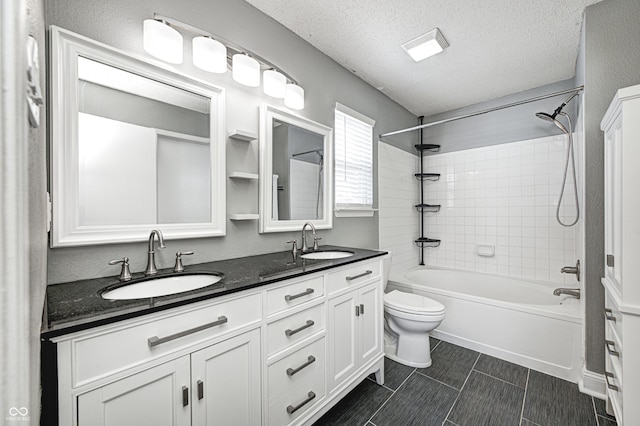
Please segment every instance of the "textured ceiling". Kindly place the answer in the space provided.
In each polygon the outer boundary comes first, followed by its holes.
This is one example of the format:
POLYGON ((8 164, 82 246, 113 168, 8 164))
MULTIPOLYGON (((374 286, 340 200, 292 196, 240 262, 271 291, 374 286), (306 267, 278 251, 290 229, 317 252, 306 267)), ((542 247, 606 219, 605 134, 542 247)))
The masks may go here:
POLYGON ((288 28, 346 68, 418 116, 427 116, 574 77, 584 8, 600 0, 386 0, 245 0, 288 28), (451 46, 442 53, 416 64, 399 45, 436 27, 440 29, 451 46))

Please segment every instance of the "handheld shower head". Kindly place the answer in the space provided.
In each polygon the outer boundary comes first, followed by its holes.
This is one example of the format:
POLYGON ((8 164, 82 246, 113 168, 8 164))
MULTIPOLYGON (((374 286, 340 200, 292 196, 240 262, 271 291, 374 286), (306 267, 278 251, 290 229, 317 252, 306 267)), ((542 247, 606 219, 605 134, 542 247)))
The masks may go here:
POLYGON ((538 112, 534 115, 539 118, 553 123, 563 132, 567 134, 569 133, 565 126, 555 118, 559 115, 563 115, 569 117, 561 111, 567 104, 569 102, 575 97, 579 94, 579 92, 575 92, 558 107, 552 114, 548 114, 543 112, 538 112))

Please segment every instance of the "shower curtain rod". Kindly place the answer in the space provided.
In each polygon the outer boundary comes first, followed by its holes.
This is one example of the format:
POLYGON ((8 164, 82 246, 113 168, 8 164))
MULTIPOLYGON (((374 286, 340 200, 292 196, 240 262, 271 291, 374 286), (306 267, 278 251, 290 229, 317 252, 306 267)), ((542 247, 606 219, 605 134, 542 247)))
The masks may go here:
POLYGON ((584 86, 578 86, 578 87, 557 92, 541 96, 520 101, 492 108, 468 114, 432 122, 396 131, 380 134, 379 138, 395 135, 407 132, 421 129, 462 119, 468 118, 488 113, 537 101, 566 94, 583 91, 584 86))

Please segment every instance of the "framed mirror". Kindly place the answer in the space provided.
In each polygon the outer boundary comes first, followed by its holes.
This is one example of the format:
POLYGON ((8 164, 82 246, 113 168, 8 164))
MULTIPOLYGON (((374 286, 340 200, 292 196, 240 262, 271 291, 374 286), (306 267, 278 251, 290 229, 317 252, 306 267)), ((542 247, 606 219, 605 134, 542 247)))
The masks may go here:
POLYGON ((332 218, 331 209, 333 197, 333 145, 331 128, 267 104, 262 104, 260 116, 260 199, 259 203, 260 223, 260 233, 292 231, 301 230, 305 222, 312 222, 317 229, 327 229, 332 227, 332 218))
POLYGON ((51 183, 53 210, 51 247, 89 245, 147 240, 151 229, 160 228, 166 238, 189 238, 225 235, 226 216, 225 191, 224 90, 150 63, 145 60, 57 27, 51 26, 51 183))

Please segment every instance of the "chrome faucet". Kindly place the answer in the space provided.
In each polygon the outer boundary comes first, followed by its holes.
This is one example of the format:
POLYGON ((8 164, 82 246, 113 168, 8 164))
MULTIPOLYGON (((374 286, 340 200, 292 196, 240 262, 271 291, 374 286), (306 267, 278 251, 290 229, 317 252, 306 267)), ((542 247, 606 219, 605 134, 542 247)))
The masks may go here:
POLYGON ((163 249, 166 247, 164 243, 162 232, 157 229, 151 231, 148 242, 148 260, 146 268, 144 272, 145 275, 154 275, 158 273, 155 263, 154 238, 154 237, 158 237, 158 249, 163 249))
POLYGON ((317 250, 318 248, 317 238, 315 237, 316 233, 316 231, 315 227, 312 223, 308 222, 307 222, 303 225, 302 232, 302 238, 301 245, 302 245, 301 249, 303 253, 309 251, 309 248, 307 244, 306 234, 306 230, 307 226, 311 227, 312 233, 314 238, 313 249, 313 250, 317 250))
POLYGON ((558 296, 564 294, 572 296, 578 299, 580 299, 580 290, 578 287, 577 289, 573 288, 558 288, 553 291, 553 295, 558 296))
POLYGON ((580 279, 580 260, 577 260, 576 265, 575 267, 570 266, 566 266, 561 268, 561 273, 574 274, 576 275, 576 278, 579 283, 580 279))

